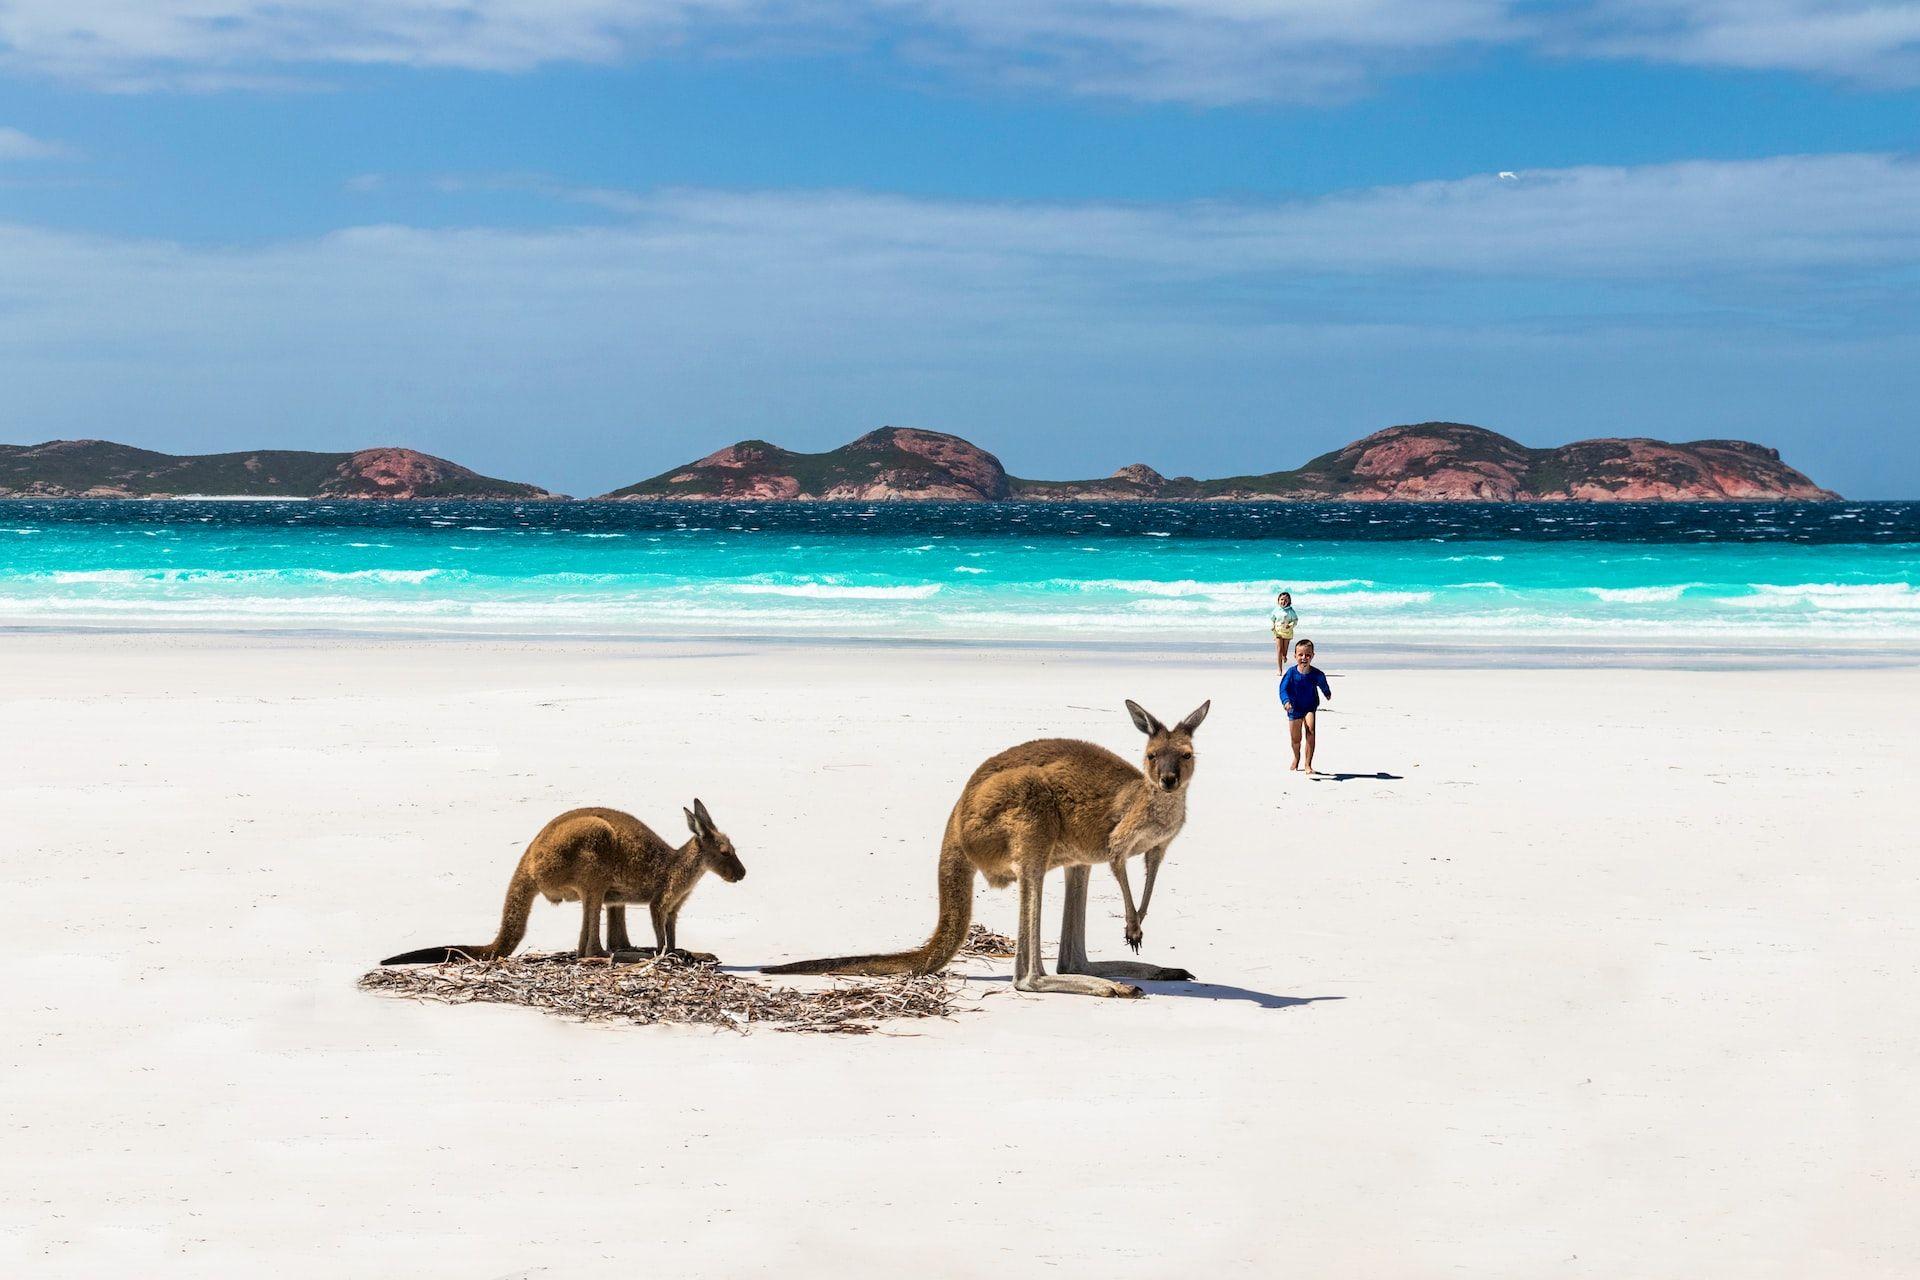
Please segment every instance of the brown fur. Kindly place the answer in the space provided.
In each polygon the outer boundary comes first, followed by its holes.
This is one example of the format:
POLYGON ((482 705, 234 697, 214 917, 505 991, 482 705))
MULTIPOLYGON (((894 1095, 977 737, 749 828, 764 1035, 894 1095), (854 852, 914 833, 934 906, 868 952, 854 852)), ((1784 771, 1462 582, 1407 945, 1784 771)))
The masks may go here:
POLYGON ((692 810, 683 811, 694 838, 678 848, 669 845, 641 821, 622 811, 600 807, 571 810, 548 822, 522 855, 509 886, 497 935, 490 944, 429 948, 388 958, 382 964, 437 963, 459 958, 496 959, 510 955, 523 939, 533 898, 544 895, 550 902, 579 901, 583 915, 578 951, 580 956, 602 956, 601 911, 606 908, 609 938, 614 950, 631 950, 625 927, 625 906, 645 904, 650 908, 658 952, 677 950, 677 920, 680 910, 703 875, 710 871, 732 883, 746 874, 730 840, 714 826, 705 806, 697 799, 692 810))
MULTIPOLYGON (((1112 865, 1124 883, 1124 860, 1141 854, 1149 857, 1149 885, 1165 850, 1186 821, 1186 789, 1194 771, 1192 735, 1209 711, 1206 703, 1171 730, 1133 702, 1126 703, 1136 726, 1148 736, 1143 766, 1137 768, 1103 747, 1077 740, 1045 739, 1022 744, 989 758, 971 775, 947 822, 938 864, 939 916, 932 936, 914 951, 796 962, 763 969, 776 974, 928 974, 943 968, 958 951, 970 923, 974 876, 982 875, 993 888, 1021 885, 1021 926, 1016 945, 1016 989, 1136 997, 1140 989, 1107 977, 1177 980, 1190 974, 1136 963, 1092 964, 1084 955, 1084 919, 1088 866, 1112 865), (1043 876, 1053 868, 1067 868, 1067 898, 1058 975, 1046 975, 1039 954, 1039 914, 1043 876)), ((1138 929, 1128 890, 1130 942, 1138 929)))

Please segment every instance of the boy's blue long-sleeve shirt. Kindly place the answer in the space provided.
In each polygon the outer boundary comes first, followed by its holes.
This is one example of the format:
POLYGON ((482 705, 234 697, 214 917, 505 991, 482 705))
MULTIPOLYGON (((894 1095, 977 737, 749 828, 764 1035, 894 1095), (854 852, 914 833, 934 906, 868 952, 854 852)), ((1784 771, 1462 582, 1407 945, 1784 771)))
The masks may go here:
POLYGON ((1287 668, 1280 681, 1279 694, 1281 701, 1289 707, 1289 718, 1298 719, 1319 706, 1321 692, 1331 697, 1331 691, 1325 676, 1317 667, 1311 667, 1304 673, 1295 665, 1287 668))

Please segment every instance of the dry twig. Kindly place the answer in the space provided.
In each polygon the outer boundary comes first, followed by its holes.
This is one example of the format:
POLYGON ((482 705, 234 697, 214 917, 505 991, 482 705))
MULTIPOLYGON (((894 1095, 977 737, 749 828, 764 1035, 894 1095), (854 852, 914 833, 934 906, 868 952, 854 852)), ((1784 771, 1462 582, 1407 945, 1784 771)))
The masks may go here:
POLYGON ((958 986, 944 974, 874 981, 838 982, 827 988, 809 990, 761 985, 722 971, 710 964, 689 963, 671 956, 634 965, 579 962, 564 952, 505 959, 376 969, 364 974, 357 984, 364 990, 405 998, 452 1004, 478 1002, 523 1005, 585 1020, 622 1020, 641 1024, 674 1023, 717 1026, 745 1033, 759 1023, 784 1031, 868 1034, 886 1020, 943 1017, 951 1013, 958 986))
POLYGON ((966 958, 983 958, 1002 959, 1013 958, 1015 954, 1015 940, 1007 936, 992 931, 977 923, 970 925, 968 934, 961 947, 959 955, 966 958))

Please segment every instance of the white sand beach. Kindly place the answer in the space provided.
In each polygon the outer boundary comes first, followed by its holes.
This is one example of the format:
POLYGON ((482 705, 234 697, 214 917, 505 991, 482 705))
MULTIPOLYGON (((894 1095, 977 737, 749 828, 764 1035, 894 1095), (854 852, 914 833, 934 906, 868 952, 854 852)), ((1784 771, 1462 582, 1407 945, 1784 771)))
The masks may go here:
MULTIPOLYGON (((1920 670, 1718 670, 1411 668, 1322 648, 1333 683, 1316 780, 1285 774, 1270 659, 847 647, 589 645, 12 634, 0 638, 0 798, 8 980, 0 988, 0 1273, 42 1277, 993 1276, 1910 1277, 1920 1270, 1920 854, 1914 836, 1920 670), (1033 736, 1080 735, 1134 756, 1126 696, 1171 719, 1211 697, 1187 825, 1160 880, 1142 955, 1200 975, 1135 1003, 1012 993, 1007 962, 971 965, 960 1015, 861 1038, 577 1024, 521 1008, 424 1006, 356 991, 357 976, 391 951, 489 937, 515 857, 547 818, 579 803, 625 807, 678 839, 680 806, 700 795, 743 855, 743 883, 705 882, 682 917, 681 940, 736 964, 917 944, 933 921, 937 834, 963 780, 985 754, 1033 736)), ((1123 955, 1117 893, 1098 872, 1090 928, 1096 955, 1123 955)), ((538 905, 529 946, 571 946, 579 909, 538 905)), ((975 918, 1010 931, 1015 894, 979 888, 975 918)))

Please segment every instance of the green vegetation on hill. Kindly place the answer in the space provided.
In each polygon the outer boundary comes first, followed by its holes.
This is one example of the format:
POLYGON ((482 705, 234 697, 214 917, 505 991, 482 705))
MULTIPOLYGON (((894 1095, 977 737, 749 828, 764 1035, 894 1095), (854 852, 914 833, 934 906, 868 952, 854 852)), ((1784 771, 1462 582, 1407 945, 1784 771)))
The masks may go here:
POLYGON ((349 453, 267 450, 198 455, 172 455, 107 441, 77 440, 22 446, 0 445, 0 493, 55 496, 101 495, 135 497, 207 496, 308 498, 382 496, 399 489, 402 496, 426 498, 538 498, 546 495, 537 487, 478 475, 458 465, 409 450, 389 449, 349 453))
POLYGON ((0 490, 23 490, 33 485, 79 492, 102 487, 122 488, 136 495, 169 494, 202 494, 244 496, 311 496, 350 455, 297 451, 267 451, 188 456, 175 456, 105 441, 74 441, 35 446, 0 446, 0 490))
POLYGON ((791 479, 801 495, 816 495, 875 484, 881 479, 900 492, 937 486, 980 485, 985 497, 1007 496, 1006 478, 996 459, 959 438, 936 433, 882 428, 836 449, 815 453, 794 452, 760 439, 743 440, 717 454, 603 495, 610 499, 683 496, 693 494, 749 491, 762 482, 791 479), (945 461, 902 445, 901 440, 931 441, 953 450, 958 457, 945 461))

